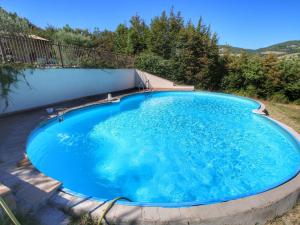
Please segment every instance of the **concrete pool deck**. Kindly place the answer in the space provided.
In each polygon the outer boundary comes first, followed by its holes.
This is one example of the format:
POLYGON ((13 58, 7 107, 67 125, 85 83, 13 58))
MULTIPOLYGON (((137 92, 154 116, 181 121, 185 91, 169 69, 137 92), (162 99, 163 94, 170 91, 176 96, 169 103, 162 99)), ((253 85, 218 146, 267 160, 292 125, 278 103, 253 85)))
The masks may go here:
MULTIPOLYGON (((0 125, 1 129, 0 138, 0 182, 10 188, 15 197, 17 205, 21 211, 31 211, 43 218, 40 219, 45 221, 50 208, 57 218, 57 223, 52 221, 47 224, 67 224, 68 221, 63 212, 67 211, 72 214, 79 215, 84 213, 88 213, 95 217, 99 217, 107 206, 107 203, 93 200, 89 198, 78 197, 60 190, 60 183, 50 178, 45 176, 39 172, 25 160, 20 162, 24 157, 26 141, 29 134, 40 122, 49 118, 44 108, 38 109, 10 115, 0 118, 0 125)), ((298 199, 300 191, 300 175, 298 174, 295 178, 280 186, 263 193, 248 197, 221 203, 189 207, 177 208, 149 207, 115 205, 108 213, 106 217, 107 221, 112 221, 118 224, 177 224, 246 225, 263 224, 276 216, 281 215, 293 207, 298 199)), ((102 103, 105 96, 99 96, 71 101, 54 105, 54 108, 59 108, 59 111, 64 111, 93 104, 102 103)), ((283 126, 296 136, 300 141, 300 135, 290 128, 280 123, 283 126)), ((135 92, 133 91, 115 93, 118 97, 135 92)), ((261 108, 258 112, 263 113, 264 107, 263 104, 261 108)))

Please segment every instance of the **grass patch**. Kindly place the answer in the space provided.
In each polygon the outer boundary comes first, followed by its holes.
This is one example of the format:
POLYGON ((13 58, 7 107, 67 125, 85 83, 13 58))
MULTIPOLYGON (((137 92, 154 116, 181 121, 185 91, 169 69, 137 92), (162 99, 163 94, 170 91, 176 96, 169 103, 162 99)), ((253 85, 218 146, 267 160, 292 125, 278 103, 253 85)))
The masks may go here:
POLYGON ((300 132, 300 105, 292 104, 285 104, 277 103, 266 101, 262 101, 265 105, 267 110, 272 118, 274 118, 296 130, 299 134, 300 132))

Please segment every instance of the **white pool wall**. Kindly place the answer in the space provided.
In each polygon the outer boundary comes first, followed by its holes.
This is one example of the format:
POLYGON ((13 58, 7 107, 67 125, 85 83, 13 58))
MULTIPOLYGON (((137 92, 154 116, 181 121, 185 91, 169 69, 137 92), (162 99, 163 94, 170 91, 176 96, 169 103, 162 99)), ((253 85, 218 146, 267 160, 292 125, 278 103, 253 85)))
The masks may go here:
POLYGON ((136 69, 135 71, 136 73, 136 86, 138 87, 141 82, 145 84, 148 87, 146 88, 163 89, 183 90, 189 91, 193 91, 194 90, 194 86, 191 86, 177 85, 173 82, 171 81, 152 74, 136 69), (149 84, 148 86, 147 82, 148 80, 149 84))
POLYGON ((194 86, 182 86, 177 85, 173 82, 140 70, 134 69, 97 69, 75 68, 47 68, 43 69, 26 69, 24 72, 24 77, 19 76, 19 81, 14 85, 13 85, 8 97, 9 101, 8 108, 6 106, 4 97, 0 98, 0 116, 6 114, 45 106, 64 101, 101 94, 138 88, 142 82, 143 83, 142 87, 148 86, 148 88, 159 89, 185 90, 190 91, 194 90, 194 86))
POLYGON ((63 101, 105 93, 131 89, 135 87, 136 79, 135 69, 90 69, 68 68, 49 68, 45 69, 27 69, 24 73, 26 80, 20 75, 20 80, 16 85, 12 87, 12 90, 9 94, 9 105, 5 110, 5 98, 0 98, 0 114, 14 112, 39 107, 63 101))

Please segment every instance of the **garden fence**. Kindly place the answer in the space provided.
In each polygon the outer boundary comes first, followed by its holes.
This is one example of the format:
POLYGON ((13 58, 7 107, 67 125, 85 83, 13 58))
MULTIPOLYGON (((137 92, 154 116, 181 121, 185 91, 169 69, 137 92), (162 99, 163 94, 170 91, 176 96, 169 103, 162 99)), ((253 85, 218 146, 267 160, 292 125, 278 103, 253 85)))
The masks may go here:
POLYGON ((4 63, 20 63, 31 64, 35 66, 77 67, 91 67, 114 68, 131 68, 134 64, 134 57, 132 56, 105 51, 100 49, 90 48, 74 45, 65 45, 53 42, 35 35, 14 35, 0 34, 0 60, 4 63))

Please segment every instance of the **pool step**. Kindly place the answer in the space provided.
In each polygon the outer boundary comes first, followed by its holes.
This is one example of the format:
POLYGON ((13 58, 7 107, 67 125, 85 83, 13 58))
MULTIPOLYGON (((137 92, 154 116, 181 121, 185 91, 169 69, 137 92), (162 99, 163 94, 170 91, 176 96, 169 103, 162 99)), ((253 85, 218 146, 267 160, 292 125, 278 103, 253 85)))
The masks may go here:
POLYGON ((52 196, 61 187, 61 183, 57 181, 42 174, 38 171, 31 165, 26 165, 21 167, 17 168, 9 173, 5 171, 0 171, 0 178, 2 182, 10 188, 12 192, 16 199, 16 203, 20 211, 25 213, 28 212, 34 212, 47 203, 52 196))

